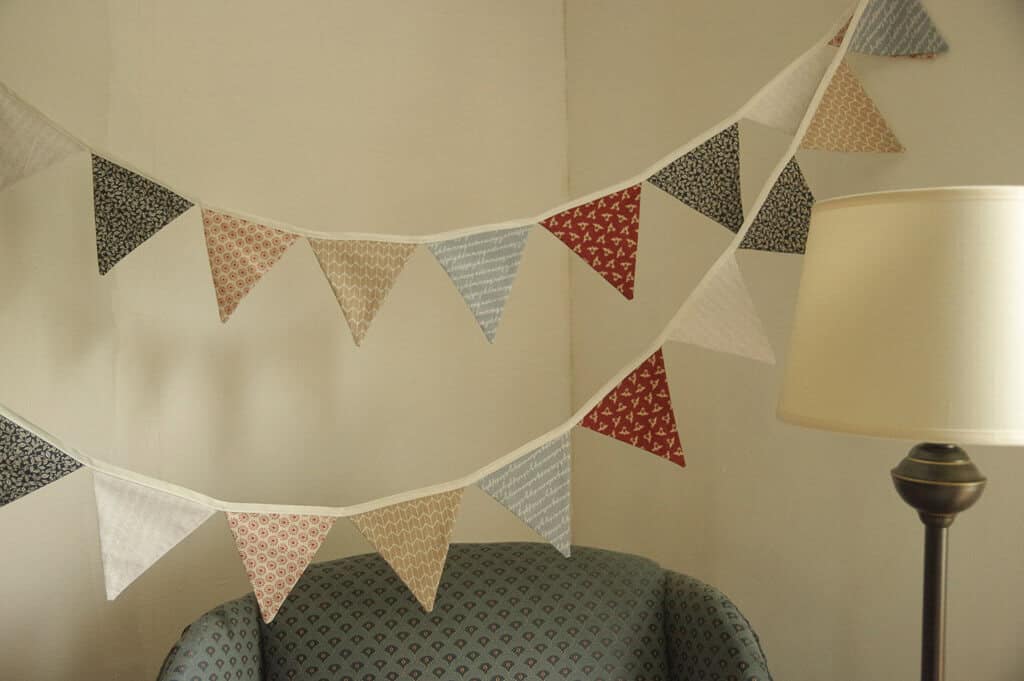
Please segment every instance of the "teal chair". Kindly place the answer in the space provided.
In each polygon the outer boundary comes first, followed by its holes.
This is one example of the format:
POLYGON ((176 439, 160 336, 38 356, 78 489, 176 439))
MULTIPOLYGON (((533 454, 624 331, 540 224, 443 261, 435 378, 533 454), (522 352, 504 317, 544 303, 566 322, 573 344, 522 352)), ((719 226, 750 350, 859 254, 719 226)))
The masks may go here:
POLYGON ((594 680, 665 681, 767 681, 771 679, 757 635, 739 610, 719 591, 690 577, 664 570, 650 560, 631 555, 576 546, 567 560, 547 544, 531 543, 452 544, 433 613, 425 613, 386 563, 374 553, 309 566, 271 624, 262 624, 253 594, 221 605, 189 626, 166 658, 158 681, 394 681, 399 679, 457 681, 594 680))

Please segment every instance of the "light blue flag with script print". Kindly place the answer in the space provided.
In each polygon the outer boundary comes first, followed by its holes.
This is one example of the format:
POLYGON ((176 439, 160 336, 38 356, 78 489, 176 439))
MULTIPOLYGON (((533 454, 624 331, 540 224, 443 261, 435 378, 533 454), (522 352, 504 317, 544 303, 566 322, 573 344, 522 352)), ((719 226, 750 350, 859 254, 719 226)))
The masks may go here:
POLYGON ((503 311, 517 273, 530 227, 520 227, 501 231, 473 235, 429 244, 429 249, 447 273, 463 297, 489 342, 494 342, 503 311))
POLYGON ((939 32, 919 0, 873 0, 866 7, 850 43, 850 49, 855 52, 885 56, 931 57, 949 50, 949 46, 939 32))
POLYGON ((494 498, 547 540, 567 558, 570 554, 571 533, 570 526, 570 486, 571 480, 570 435, 566 433, 536 449, 528 455, 513 462, 484 478, 477 484, 481 489, 494 498))

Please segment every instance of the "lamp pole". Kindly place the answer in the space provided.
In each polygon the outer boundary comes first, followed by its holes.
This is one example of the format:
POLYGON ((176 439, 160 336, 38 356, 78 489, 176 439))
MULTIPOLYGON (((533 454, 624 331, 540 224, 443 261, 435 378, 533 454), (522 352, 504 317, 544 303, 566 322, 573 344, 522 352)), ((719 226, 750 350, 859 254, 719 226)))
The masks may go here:
POLYGON ((916 510, 925 526, 924 575, 922 614, 921 681, 944 681, 947 544, 948 530, 957 514, 971 507, 980 497, 987 481, 962 448, 951 444, 922 443, 914 447, 891 473, 895 487, 904 501, 916 510))

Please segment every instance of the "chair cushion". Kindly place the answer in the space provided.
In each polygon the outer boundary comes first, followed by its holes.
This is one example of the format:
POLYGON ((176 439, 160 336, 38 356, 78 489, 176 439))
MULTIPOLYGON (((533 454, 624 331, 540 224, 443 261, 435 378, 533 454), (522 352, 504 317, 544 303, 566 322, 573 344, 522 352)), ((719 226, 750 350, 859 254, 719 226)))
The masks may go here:
POLYGON ((333 681, 380 681, 400 679, 626 679, 633 681, 668 681, 664 620, 665 572, 654 563, 644 558, 601 550, 574 547, 572 559, 564 559, 549 545, 536 543, 452 544, 433 613, 425 613, 395 574, 376 553, 310 565, 272 623, 262 626, 263 676, 268 681, 303 679, 333 681))

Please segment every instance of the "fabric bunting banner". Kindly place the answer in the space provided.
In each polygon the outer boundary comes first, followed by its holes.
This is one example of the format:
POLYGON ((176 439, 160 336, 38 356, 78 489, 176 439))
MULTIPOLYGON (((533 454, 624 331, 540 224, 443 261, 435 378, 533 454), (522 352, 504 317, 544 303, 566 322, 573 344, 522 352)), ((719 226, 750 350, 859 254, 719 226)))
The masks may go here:
POLYGON ((207 520, 215 512, 211 508, 179 497, 93 471, 94 487, 107 600, 113 600, 151 566, 207 520))
POLYGON ((361 344, 373 320, 416 246, 412 244, 370 241, 330 241, 310 238, 309 242, 341 308, 357 346, 361 344))
POLYGON ((774 353, 744 281, 735 256, 729 255, 712 275, 704 280, 700 288, 694 292, 692 303, 684 312, 671 333, 670 340, 687 343, 720 352, 728 353, 771 364, 775 363, 774 353))
POLYGON ((477 486, 495 499, 553 545, 564 556, 569 557, 571 540, 570 507, 571 470, 570 435, 566 433, 534 450, 528 455, 511 463, 481 480, 477 486))
POLYGON ((844 60, 839 66, 829 84, 800 145, 801 149, 814 149, 837 152, 861 152, 894 153, 903 152, 904 148, 890 128, 856 76, 844 60))
POLYGON ((823 45, 816 47, 806 54, 779 78, 755 98, 746 114, 746 118, 757 123, 784 131, 791 134, 795 134, 826 71, 836 54, 836 49, 823 45))
POLYGON ((637 184, 570 209, 544 220, 540 224, 566 245, 620 292, 627 299, 632 300, 634 294, 637 252, 639 239, 641 186, 637 184))
POLYGON ((0 415, 0 506, 3 506, 37 490, 81 468, 81 464, 48 443, 0 415))
POLYGON ((432 611, 448 551, 450 541, 463 491, 459 489, 397 504, 351 517, 351 521, 407 586, 426 611, 432 611))
MULTIPOLYGON (((866 7, 850 43, 850 51, 881 56, 930 58, 949 50, 948 44, 939 32, 919 0, 873 0, 866 7)), ((848 28, 844 27, 829 43, 839 46, 848 28)))
POLYGON ((256 284, 280 259, 297 238, 297 236, 233 216, 203 208, 203 222, 209 262, 221 321, 225 323, 243 299, 256 284))
POLYGON ((0 85, 0 169, 0 190, 22 179, 36 173, 77 152, 86 150, 84 146, 59 129, 35 109, 27 105, 4 86, 0 85))
POLYGON ((685 204, 735 232, 742 226, 744 220, 740 184, 739 124, 733 124, 648 178, 648 182, 671 195, 685 204))
POLYGON ((237 513, 229 512, 225 515, 255 594, 264 623, 272 621, 286 598, 318 550, 336 520, 332 517, 281 514, 237 513))
POLYGON ((429 249, 449 276, 470 309, 488 341, 494 342, 503 311, 517 274, 530 228, 521 228, 480 234, 429 244, 429 249))
POLYGON ((660 348, 624 379, 595 406, 582 420, 581 426, 616 439, 666 459, 680 466, 685 466, 684 455, 677 430, 662 351, 660 348))
POLYGON ((783 253, 804 253, 814 199, 795 158, 791 158, 774 184, 740 245, 744 249, 753 249, 783 253))
POLYGON ((168 189, 117 164, 93 153, 92 164, 96 241, 99 271, 105 275, 122 259, 163 228, 193 206, 191 202, 168 189))

